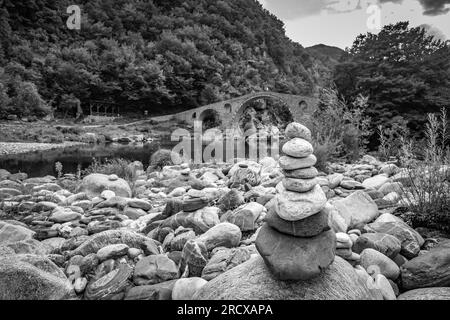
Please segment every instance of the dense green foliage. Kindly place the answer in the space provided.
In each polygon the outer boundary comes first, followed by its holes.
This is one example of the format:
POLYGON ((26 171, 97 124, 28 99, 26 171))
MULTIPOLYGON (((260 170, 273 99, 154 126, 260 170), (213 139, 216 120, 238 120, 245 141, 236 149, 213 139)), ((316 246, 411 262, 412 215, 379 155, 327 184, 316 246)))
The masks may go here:
POLYGON ((353 45, 348 51, 348 56, 342 63, 336 66, 335 75, 335 82, 340 91, 348 100, 360 94, 369 96, 367 112, 373 121, 372 127, 376 129, 380 124, 384 127, 406 120, 412 132, 422 132, 427 112, 437 112, 442 107, 450 107, 450 49, 449 45, 426 34, 425 30, 421 28, 410 28, 408 22, 403 22, 393 25, 386 25, 377 36, 370 33, 358 36, 353 45))
POLYGON ((14 113, 21 115, 49 113, 50 107, 63 115, 67 114, 67 100, 79 100, 83 109, 88 111, 91 100, 110 101, 126 107, 126 111, 142 112, 149 109, 150 114, 169 113, 257 91, 266 90, 298 94, 310 94, 325 81, 320 75, 329 72, 328 68, 321 60, 313 58, 302 46, 291 41, 285 35, 283 23, 265 9, 255 0, 218 1, 214 0, 88 0, 77 1, 82 13, 81 30, 69 30, 65 23, 69 16, 65 9, 74 2, 66 0, 0 0, 0 114, 14 113))

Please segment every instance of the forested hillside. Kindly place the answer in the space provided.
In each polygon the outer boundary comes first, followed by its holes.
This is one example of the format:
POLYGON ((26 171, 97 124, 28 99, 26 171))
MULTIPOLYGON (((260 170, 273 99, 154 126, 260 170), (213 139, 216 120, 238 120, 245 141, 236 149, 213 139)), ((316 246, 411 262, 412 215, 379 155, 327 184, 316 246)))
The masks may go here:
POLYGON ((91 100, 109 101, 120 105, 129 112, 142 112, 149 109, 150 114, 169 113, 245 94, 253 91, 270 90, 287 93, 302 94, 313 94, 319 85, 327 85, 329 80, 323 76, 331 73, 326 61, 314 58, 300 45, 289 40, 285 35, 283 23, 254 0, 231 0, 227 1, 207 0, 83 0, 77 1, 82 13, 81 30, 69 30, 66 25, 67 16, 66 9, 74 1, 38 0, 0 0, 0 116, 15 114, 21 116, 33 114, 44 115, 52 110, 62 113, 79 101, 86 111, 91 100))

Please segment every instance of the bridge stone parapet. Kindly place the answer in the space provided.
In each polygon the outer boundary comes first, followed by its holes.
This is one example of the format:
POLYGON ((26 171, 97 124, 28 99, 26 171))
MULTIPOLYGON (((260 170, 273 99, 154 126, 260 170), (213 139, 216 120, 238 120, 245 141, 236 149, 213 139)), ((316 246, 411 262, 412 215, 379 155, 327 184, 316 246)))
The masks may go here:
POLYGON ((200 107, 175 114, 152 118, 152 120, 159 121, 166 121, 172 119, 185 122, 192 125, 197 120, 203 120, 212 114, 216 114, 221 121, 224 128, 231 128, 238 124, 241 117, 244 112, 246 107, 251 102, 263 98, 269 98, 284 102, 289 108, 295 121, 299 121, 300 119, 308 110, 315 109, 318 103, 317 98, 311 97, 287 94, 272 92, 258 92, 227 100, 200 107))

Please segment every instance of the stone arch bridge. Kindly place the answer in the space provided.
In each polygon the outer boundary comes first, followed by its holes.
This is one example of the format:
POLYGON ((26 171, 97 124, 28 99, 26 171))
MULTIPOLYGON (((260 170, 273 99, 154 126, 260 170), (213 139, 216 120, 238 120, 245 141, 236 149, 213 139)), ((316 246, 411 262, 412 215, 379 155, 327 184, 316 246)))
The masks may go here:
POLYGON ((249 103, 262 98, 278 100, 286 104, 289 108, 293 116, 294 120, 299 121, 300 117, 310 110, 314 110, 318 102, 316 98, 303 96, 271 92, 260 92, 249 94, 236 98, 200 107, 175 114, 151 118, 152 120, 159 121, 176 120, 185 122, 189 124, 193 124, 195 120, 203 120, 212 116, 218 117, 221 122, 223 127, 227 128, 234 127, 239 121, 241 116, 249 103))

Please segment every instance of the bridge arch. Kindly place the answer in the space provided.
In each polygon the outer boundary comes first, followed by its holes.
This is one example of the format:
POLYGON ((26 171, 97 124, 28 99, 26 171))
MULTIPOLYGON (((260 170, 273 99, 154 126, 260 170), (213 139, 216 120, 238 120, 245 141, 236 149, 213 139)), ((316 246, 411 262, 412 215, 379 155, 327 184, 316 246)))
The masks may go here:
POLYGON ((282 97, 275 94, 269 93, 260 93, 252 96, 247 99, 240 102, 236 110, 232 120, 234 123, 238 123, 240 121, 243 114, 250 103, 257 100, 264 99, 273 99, 281 102, 286 105, 289 109, 291 113, 292 113, 290 109, 289 101, 288 101, 282 97))
POLYGON ((203 125, 203 127, 208 129, 211 128, 215 127, 220 126, 222 122, 221 119, 220 115, 218 111, 212 108, 210 109, 206 109, 201 112, 198 117, 197 120, 202 121, 203 125))

